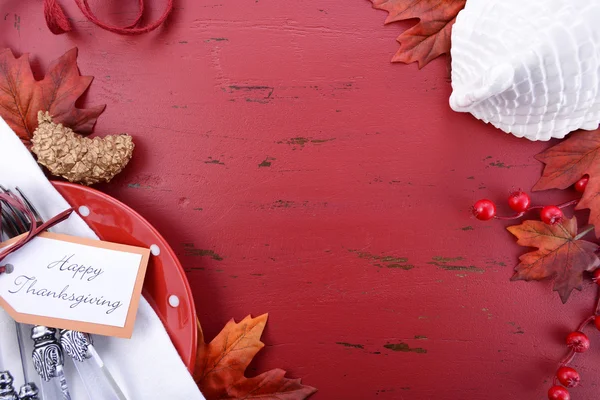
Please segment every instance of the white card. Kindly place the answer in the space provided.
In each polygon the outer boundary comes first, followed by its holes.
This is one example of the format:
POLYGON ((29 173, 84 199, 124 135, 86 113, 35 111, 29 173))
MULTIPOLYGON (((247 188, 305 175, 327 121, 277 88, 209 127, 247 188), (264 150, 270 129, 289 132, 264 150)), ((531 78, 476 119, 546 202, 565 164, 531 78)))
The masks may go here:
MULTIPOLYGON (((148 249, 49 233, 42 233, 0 262, 0 265, 12 265, 12 272, 0 274, 0 304, 16 320, 20 322, 119 337, 131 337, 149 255, 148 249)), ((0 245, 3 248, 19 238, 15 238, 0 245)))

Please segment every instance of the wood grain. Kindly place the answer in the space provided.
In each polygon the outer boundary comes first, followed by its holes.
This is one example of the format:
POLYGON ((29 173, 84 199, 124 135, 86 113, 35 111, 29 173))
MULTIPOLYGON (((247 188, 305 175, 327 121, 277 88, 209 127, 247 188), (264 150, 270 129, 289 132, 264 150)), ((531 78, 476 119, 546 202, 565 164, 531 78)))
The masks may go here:
MULTIPOLYGON (((0 6, 0 44, 31 54, 38 72, 71 47, 78 46, 81 73, 96 76, 88 95, 91 104, 108 104, 96 127, 98 134, 131 133, 138 144, 130 167, 104 190, 136 209, 157 227, 176 250, 188 272, 205 335, 211 339, 229 319, 268 312, 270 317, 263 340, 267 345, 251 368, 255 372, 278 367, 320 389, 314 399, 525 399, 545 397, 551 376, 564 352, 563 339, 591 309, 595 292, 590 284, 563 306, 548 283, 509 282, 513 267, 522 251, 501 223, 480 223, 469 216, 469 207, 477 198, 488 197, 502 204, 512 188, 530 189, 540 175, 542 165, 532 157, 549 145, 516 139, 465 115, 450 111, 447 60, 440 57, 419 72, 416 65, 390 64, 399 33, 411 24, 382 25, 386 15, 366 1, 181 0, 164 30, 139 37, 119 37, 87 23, 71 1, 62 1, 77 30, 71 35, 54 36, 46 29, 39 1, 4 1, 0 6)), ((575 399, 595 399, 600 371, 599 340, 592 334, 592 350, 575 361, 585 384, 571 391, 575 399)), ((134 16, 133 2, 99 1, 103 19, 123 23, 134 16)), ((575 193, 535 193, 535 204, 571 199, 575 193)), ((161 11, 164 3, 151 1, 154 16, 161 11)))

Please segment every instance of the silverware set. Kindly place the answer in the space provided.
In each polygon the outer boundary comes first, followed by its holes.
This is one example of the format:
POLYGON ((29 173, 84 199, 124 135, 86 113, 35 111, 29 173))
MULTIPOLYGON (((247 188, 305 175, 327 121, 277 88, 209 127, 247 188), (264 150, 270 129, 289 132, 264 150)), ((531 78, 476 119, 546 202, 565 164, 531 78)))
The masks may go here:
MULTIPOLYGON (((16 323, 17 336, 23 372, 25 383, 17 392, 13 386, 13 376, 0 365, 0 400, 72 400, 64 369, 65 353, 69 356, 82 380, 90 399, 97 400, 127 400, 95 349, 91 336, 85 333, 63 329, 58 332, 54 328, 43 326, 34 326, 30 331, 30 337, 33 341, 33 349, 31 361, 41 380, 41 395, 35 384, 29 380, 27 369, 27 361, 23 330, 27 328, 22 324, 16 323)), ((13 191, 0 186, 0 191, 21 201, 36 218, 32 222, 25 214, 4 201, 0 201, 1 231, 2 241, 27 232, 34 226, 39 226, 43 221, 36 209, 25 195, 17 188, 13 191)), ((12 273, 12 266, 7 265, 6 273, 12 273)))

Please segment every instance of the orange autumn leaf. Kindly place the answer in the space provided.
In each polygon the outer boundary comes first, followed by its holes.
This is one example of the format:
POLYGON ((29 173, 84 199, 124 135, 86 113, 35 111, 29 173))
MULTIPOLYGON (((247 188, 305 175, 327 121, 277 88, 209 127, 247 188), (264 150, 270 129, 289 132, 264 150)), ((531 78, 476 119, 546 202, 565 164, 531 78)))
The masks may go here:
POLYGON ((464 8, 467 0, 371 0, 374 8, 386 10, 389 14, 384 24, 410 19, 419 19, 418 23, 401 34, 397 39, 401 47, 392 59, 393 62, 400 62, 407 63, 418 62, 419 68, 421 68, 437 57, 450 51, 451 31, 458 12, 464 8))
POLYGON ((539 154, 535 158, 545 164, 543 175, 533 188, 534 191, 553 189, 565 189, 581 179, 583 175, 589 174, 589 180, 581 199, 575 209, 590 209, 589 223, 596 227, 596 235, 600 237, 600 131, 580 131, 570 134, 568 138, 558 144, 539 154))
POLYGON ((238 323, 231 319, 219 334, 209 343, 205 343, 201 328, 198 323, 199 337, 199 344, 194 374, 194 378, 207 400, 236 399, 292 400, 300 400, 305 399, 315 393, 316 389, 302 384, 300 379, 291 379, 285 378, 285 370, 275 369, 264 373, 252 378, 246 378, 244 374, 248 366, 254 357, 264 346, 260 339, 268 318, 268 313, 255 318, 248 316, 238 323))
POLYGON ((27 53, 16 59, 11 50, 7 49, 0 51, 0 115, 28 147, 34 131, 38 124, 37 115, 39 111, 48 111, 55 122, 64 124, 78 133, 85 135, 91 133, 97 118, 105 109, 105 105, 82 109, 75 107, 75 103, 91 84, 93 78, 88 76, 81 76, 76 63, 77 48, 70 50, 50 65, 48 72, 42 81, 36 81, 32 72, 27 53))
POLYGON ((554 286, 553 290, 558 292, 563 303, 567 301, 573 289, 581 290, 584 271, 590 271, 600 266, 600 260, 596 254, 600 247, 595 243, 580 239, 592 229, 577 234, 577 221, 574 217, 570 219, 565 219, 552 226, 540 221, 528 220, 519 225, 507 227, 508 231, 518 238, 517 244, 528 247, 534 247, 538 249, 522 255, 511 280, 542 280, 548 278, 554 278, 554 286))

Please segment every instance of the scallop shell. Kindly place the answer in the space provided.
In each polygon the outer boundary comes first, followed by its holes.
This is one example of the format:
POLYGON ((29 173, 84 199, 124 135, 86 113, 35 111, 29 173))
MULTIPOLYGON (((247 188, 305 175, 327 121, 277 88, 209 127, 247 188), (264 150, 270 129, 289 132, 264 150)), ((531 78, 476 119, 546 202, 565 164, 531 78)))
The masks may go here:
POLYGON ((548 140, 552 138, 562 138, 570 132, 579 129, 593 130, 598 128, 600 121, 600 0, 467 0, 466 6, 458 15, 452 30, 452 93, 449 105, 457 112, 470 112, 476 117, 508 133, 531 140, 548 140))

